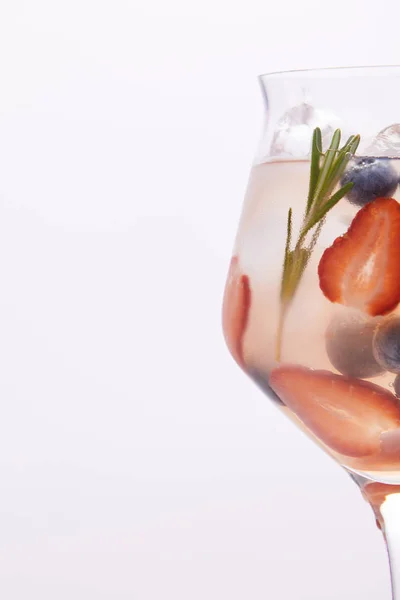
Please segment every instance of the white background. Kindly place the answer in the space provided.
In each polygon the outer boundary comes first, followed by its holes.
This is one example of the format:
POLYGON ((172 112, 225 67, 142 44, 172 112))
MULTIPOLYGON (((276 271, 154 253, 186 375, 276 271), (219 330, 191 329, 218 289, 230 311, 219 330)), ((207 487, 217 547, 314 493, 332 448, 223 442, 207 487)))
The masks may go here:
POLYGON ((263 109, 256 76, 264 71, 295 68, 400 62, 397 1, 341 0, 329 4, 318 1, 152 0, 2 0, 0 12, 0 597, 9 600, 251 600, 390 599, 385 549, 370 510, 349 477, 277 412, 236 366, 224 346, 220 326, 220 308, 225 276, 250 167, 261 130, 263 109))

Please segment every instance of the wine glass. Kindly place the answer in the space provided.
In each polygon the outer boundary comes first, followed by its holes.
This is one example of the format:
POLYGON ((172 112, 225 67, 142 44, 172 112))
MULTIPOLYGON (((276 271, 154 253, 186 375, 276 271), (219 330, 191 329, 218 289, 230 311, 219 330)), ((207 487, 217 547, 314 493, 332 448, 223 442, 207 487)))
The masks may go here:
POLYGON ((294 422, 349 473, 371 505, 388 546, 394 599, 400 600, 400 185, 400 66, 307 70, 267 74, 260 77, 266 112, 265 125, 248 184, 225 289, 223 308, 223 329, 228 348, 239 365, 262 390, 294 422))

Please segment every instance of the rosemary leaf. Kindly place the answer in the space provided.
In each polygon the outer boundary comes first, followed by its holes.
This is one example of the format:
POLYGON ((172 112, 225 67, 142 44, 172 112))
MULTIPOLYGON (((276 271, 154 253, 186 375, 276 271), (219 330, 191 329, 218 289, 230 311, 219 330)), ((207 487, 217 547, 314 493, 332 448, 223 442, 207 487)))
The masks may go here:
POLYGON ((287 235, 285 249, 285 257, 286 257, 290 249, 291 240, 292 234, 292 208, 289 208, 287 222, 287 235))
POLYGON ((288 253, 287 262, 287 268, 288 278, 283 282, 284 284, 281 290, 281 302, 290 302, 296 292, 307 264, 310 257, 310 251, 306 248, 297 247, 288 253))
POLYGON ((288 212, 287 225, 287 231, 285 248, 283 269, 281 285, 281 298, 283 298, 285 294, 287 281, 290 279, 291 259, 292 258, 291 254, 290 249, 292 234, 292 208, 290 208, 288 212))
POLYGON ((355 141, 357 137, 359 143, 360 136, 358 135, 351 135, 348 139, 344 145, 342 149, 346 151, 350 151, 351 146, 354 141, 355 141))
POLYGON ((355 137, 354 135, 354 139, 352 142, 349 146, 348 151, 353 156, 358 148, 360 141, 360 135, 356 135, 355 137))
POLYGON ((320 234, 322 227, 324 223, 324 219, 321 219, 318 224, 312 235, 312 236, 308 249, 311 255, 320 234))
POLYGON ((315 128, 313 135, 312 143, 310 176, 309 191, 307 204, 306 211, 306 217, 309 213, 312 205, 317 184, 320 172, 320 163, 322 151, 321 148, 322 141, 322 137, 320 128, 315 128))
POLYGON ((322 133, 320 128, 318 126, 316 129, 316 148, 318 151, 321 156, 323 154, 322 141, 322 133))
POLYGON ((326 182, 333 164, 336 158, 336 153, 338 149, 340 143, 341 133, 338 128, 334 133, 331 143, 328 149, 325 154, 325 156, 320 172, 317 185, 315 190, 314 199, 315 199, 314 204, 315 208, 318 208, 318 206, 321 202, 321 191, 324 186, 326 182))
POLYGON ((332 208, 351 190, 354 184, 351 182, 349 182, 335 193, 321 208, 315 215, 308 225, 304 231, 304 235, 306 233, 320 221, 321 221, 332 208))
POLYGON ((348 163, 357 149, 360 140, 360 136, 351 136, 347 142, 339 152, 338 155, 331 168, 326 181, 321 190, 321 195, 325 198, 330 196, 336 184, 340 179, 347 166, 348 163))

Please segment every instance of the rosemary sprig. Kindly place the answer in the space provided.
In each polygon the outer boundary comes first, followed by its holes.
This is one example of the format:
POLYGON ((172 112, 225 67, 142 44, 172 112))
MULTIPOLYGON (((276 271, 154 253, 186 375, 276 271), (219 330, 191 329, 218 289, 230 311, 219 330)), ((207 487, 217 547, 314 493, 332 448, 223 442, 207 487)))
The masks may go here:
POLYGON ((287 230, 281 284, 280 299, 280 312, 276 342, 276 360, 280 361, 283 329, 288 309, 295 295, 323 225, 327 213, 349 192, 353 185, 350 182, 333 193, 349 161, 355 153, 360 141, 360 135, 351 136, 340 149, 341 133, 340 128, 335 131, 328 149, 323 154, 322 147, 322 136, 320 128, 316 128, 313 133, 312 144, 309 189, 304 217, 296 243, 292 249, 293 228, 292 223, 292 207, 288 211, 287 230))

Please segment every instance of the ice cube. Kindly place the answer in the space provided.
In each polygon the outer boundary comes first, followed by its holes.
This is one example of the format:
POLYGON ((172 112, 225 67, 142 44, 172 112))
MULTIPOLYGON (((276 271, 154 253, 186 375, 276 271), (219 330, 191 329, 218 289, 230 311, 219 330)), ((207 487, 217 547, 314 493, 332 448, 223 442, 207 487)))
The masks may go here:
POLYGON ((385 157, 400 157, 400 124, 392 124, 379 132, 372 141, 366 150, 366 154, 370 156, 385 157))
POLYGON ((284 156, 300 158, 306 158, 310 156, 313 130, 317 127, 321 127, 323 148, 326 148, 329 144, 334 131, 339 125, 339 119, 332 113, 324 110, 318 109, 307 103, 303 103, 288 110, 278 121, 271 145, 270 156, 284 156))

